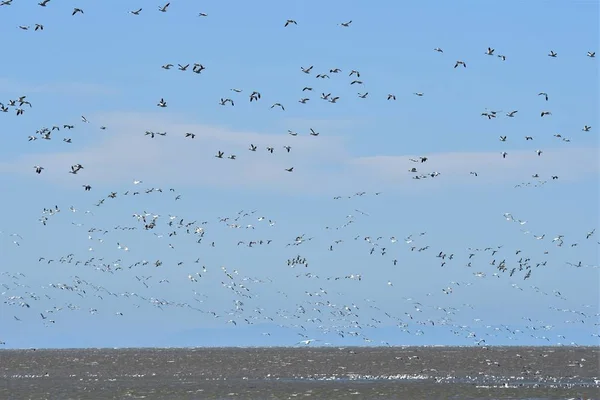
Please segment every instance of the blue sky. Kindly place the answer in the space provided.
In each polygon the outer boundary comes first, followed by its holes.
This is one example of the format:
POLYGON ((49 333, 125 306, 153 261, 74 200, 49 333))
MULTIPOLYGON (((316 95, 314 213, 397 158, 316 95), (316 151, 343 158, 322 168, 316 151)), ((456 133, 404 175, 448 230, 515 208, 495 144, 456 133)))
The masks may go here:
POLYGON ((471 344, 482 338, 489 344, 597 344, 599 302, 598 233, 585 238, 598 224, 598 60, 585 55, 598 49, 598 4, 593 2, 392 2, 240 2, 229 8, 216 1, 200 3, 173 0, 166 14, 156 10, 160 4, 110 1, 86 4, 52 1, 42 8, 34 1, 16 0, 0 9, 0 32, 7 61, 0 68, 0 103, 25 95, 24 115, 16 116, 16 106, 0 114, 3 130, 0 148, 0 188, 1 192, 0 239, 0 339, 6 348, 135 346, 294 345, 305 337, 319 344, 471 344), (145 230, 132 214, 159 215, 155 229, 145 230), (35 130, 56 125, 62 128, 43 141, 35 130), (176 69, 188 63, 205 66, 201 74, 176 69), (298 255, 309 263, 291 268, 286 261, 298 255), (335 105, 319 98, 322 93, 341 98, 335 105), (67 172, 77 162, 85 168, 75 175, 67 172), (219 106, 220 98, 231 98, 236 106, 219 106), (440 252, 455 256, 441 267, 440 252), (262 93, 259 102, 248 102, 254 90, 262 93), (151 140, 144 131, 168 132, 151 140), (218 150, 238 159, 215 159, 218 150), (302 234, 313 239, 287 246, 302 234), (42 210, 57 206, 61 211, 50 216, 42 210), (177 226, 182 217, 192 233, 177 226), (498 111, 491 121, 480 113, 498 111), (195 228, 206 230, 201 244, 195 228), (496 270, 503 259, 508 272, 496 270), (71 17, 74 6, 85 12, 71 17), (461 59, 468 67, 452 68, 461 59), (409 161, 426 155, 425 163, 409 161), (46 168, 38 176, 34 164, 46 168), (142 7, 140 16, 127 13, 142 7), (344 278, 360 273, 362 280, 344 278), (162 97, 168 107, 156 107, 162 97), (298 23, 284 28, 287 19, 298 23), (270 107, 280 102, 286 110, 270 107), (313 66, 309 75, 300 70, 313 66))

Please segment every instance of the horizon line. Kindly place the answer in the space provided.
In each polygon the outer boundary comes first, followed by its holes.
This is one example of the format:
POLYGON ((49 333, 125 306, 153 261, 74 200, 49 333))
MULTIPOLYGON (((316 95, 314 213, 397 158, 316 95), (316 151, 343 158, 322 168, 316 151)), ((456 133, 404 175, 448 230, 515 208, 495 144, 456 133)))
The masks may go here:
POLYGON ((140 347, 63 347, 0 348, 0 353, 12 351, 62 351, 85 350, 191 350, 201 350, 205 349, 216 350, 267 349, 269 350, 278 349, 339 349, 387 349, 391 348, 398 349, 422 348, 437 349, 464 348, 494 349, 507 348, 575 348, 591 349, 600 348, 600 344, 594 345, 558 344, 532 345, 449 345, 384 345, 362 346, 357 345, 345 346, 335 345, 304 345, 282 346, 278 345, 270 346, 181 346, 159 347, 150 347, 146 346, 140 347))

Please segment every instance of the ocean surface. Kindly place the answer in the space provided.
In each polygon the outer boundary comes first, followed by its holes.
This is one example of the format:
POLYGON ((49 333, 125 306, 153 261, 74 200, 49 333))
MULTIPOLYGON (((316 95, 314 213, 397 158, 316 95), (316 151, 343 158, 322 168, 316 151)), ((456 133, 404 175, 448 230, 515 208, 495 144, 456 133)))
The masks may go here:
POLYGON ((409 400, 426 399, 600 399, 600 347, 377 347, 373 348, 304 347, 300 348, 197 348, 175 349, 116 349, 0 350, 0 399, 161 399, 405 399, 409 400))

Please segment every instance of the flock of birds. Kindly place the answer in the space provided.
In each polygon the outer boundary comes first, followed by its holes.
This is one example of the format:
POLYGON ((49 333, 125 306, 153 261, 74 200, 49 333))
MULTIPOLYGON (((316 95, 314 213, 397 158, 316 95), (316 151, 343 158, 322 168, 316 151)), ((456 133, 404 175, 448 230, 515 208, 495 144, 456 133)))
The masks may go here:
MULTIPOLYGON (((342 338, 357 338, 366 343, 373 343, 378 328, 397 326, 399 335, 425 335, 430 328, 443 329, 477 344, 493 343, 495 336, 518 341, 527 336, 543 342, 571 342, 569 337, 555 331, 553 323, 538 319, 525 319, 524 328, 499 325, 477 318, 470 325, 460 321, 460 314, 473 312, 477 304, 450 305, 446 299, 462 292, 467 293, 482 279, 503 279, 516 291, 530 290, 535 294, 552 298, 551 310, 565 316, 566 324, 598 324, 598 312, 589 303, 573 309, 560 306, 566 299, 558 289, 547 291, 527 281, 548 269, 556 252, 598 243, 594 228, 574 236, 533 234, 523 226, 528 222, 507 212, 502 218, 516 226, 515 232, 530 240, 543 243, 543 250, 527 255, 520 249, 502 245, 463 249, 439 247, 429 243, 427 232, 398 232, 395 236, 363 234, 371 214, 349 205, 353 212, 334 226, 315 226, 311 236, 301 232, 286 238, 278 229, 282 224, 256 210, 244 210, 219 218, 177 215, 177 203, 184 195, 174 188, 145 187, 137 178, 127 190, 116 188, 79 207, 54 205, 43 209, 39 218, 40 228, 51 231, 54 224, 74 230, 73 243, 79 246, 63 254, 45 254, 35 258, 42 268, 57 267, 74 273, 69 280, 52 282, 37 288, 30 286, 28 275, 22 272, 2 272, 3 314, 11 313, 14 324, 36 318, 45 328, 59 324, 64 313, 112 314, 123 318, 131 308, 182 309, 225 324, 265 326, 264 336, 271 336, 273 327, 292 329, 298 337, 298 344, 324 343, 342 338), (408 257, 416 264, 439 268, 463 268, 464 276, 435 289, 440 297, 431 292, 419 297, 398 297, 394 305, 361 296, 361 284, 379 285, 381 290, 393 290, 395 280, 381 277, 385 270, 374 266, 379 262, 386 268, 409 268, 408 257), (242 251, 246 260, 255 252, 268 259, 274 245, 290 254, 287 260, 268 260, 277 270, 237 265, 210 264, 196 254, 242 251), (350 265, 354 270, 338 273, 310 254, 321 252, 355 251, 362 256, 370 257, 369 269, 350 265), (136 209, 144 196, 164 197, 172 209, 136 209), (128 210, 129 219, 112 226, 108 222, 115 210, 128 210), (119 290, 124 281, 133 284, 129 290, 119 290), (207 293, 217 293, 213 303, 207 293), (110 275, 110 279, 98 278, 99 274, 110 275), (283 288, 276 277, 287 283, 283 288), (152 243, 153 249, 139 243, 152 243), (177 294, 170 298, 162 292, 177 294)), ((62 142, 70 145, 78 142, 71 134, 78 124, 94 124, 82 114, 78 122, 44 125, 26 137, 29 142, 51 141, 62 132, 62 142)), ((351 87, 366 88, 365 78, 358 69, 331 68, 317 72, 313 65, 299 66, 299 74, 314 75, 317 82, 345 74, 351 87)), ((279 147, 248 143, 248 152, 291 153, 294 148, 293 136, 304 135, 316 138, 322 134, 315 127, 306 131, 288 130, 289 143, 279 147)), ((260 91, 232 88, 230 95, 221 97, 216 104, 233 108, 241 99, 262 105, 263 97, 260 91)), ((24 94, 0 104, 1 113, 13 112, 20 118, 28 118, 31 94, 24 94)), ((321 92, 316 98, 325 103, 341 105, 345 97, 304 85, 298 104, 305 105, 314 98, 310 94, 321 92)), ((423 156, 406 159, 412 166, 407 170, 414 180, 439 177, 442 171, 421 171, 431 156, 423 156)), ((25 234, 0 232, 0 240, 13 245, 13 252, 33 245, 25 234)), ((202 74, 214 66, 199 63, 167 64, 162 69, 202 74)), ((519 118, 519 110, 508 111, 485 109, 480 115, 490 121, 502 117, 519 118)), ((349 196, 335 196, 334 201, 359 202, 362 197, 378 198, 382 193, 358 192, 349 196)), ((75 160, 63 170, 73 175, 86 175, 85 160, 75 160)), ((577 269, 599 267, 574 257, 563 267, 577 269)), ((229 149, 218 149, 213 158, 235 160, 239 156, 229 149)), ((489 47, 482 53, 508 63, 511 57, 489 47)), ((147 130, 139 133, 151 140, 171 135, 166 131, 147 130)), ((268 102, 270 108, 284 113, 288 106, 279 101, 268 102)), ((550 95, 544 91, 536 94, 541 104, 551 104, 550 95)), ((281 24, 288 30, 300 27, 294 18, 281 24)), ((467 69, 467 61, 455 60, 448 67, 467 69)), ((168 99, 160 98, 154 105, 160 109, 169 107, 168 99)), ((179 132, 184 139, 193 140, 202 133, 179 132)), ((88 17, 82 8, 73 8, 72 17, 88 17)), ((369 99, 370 91, 358 88, 358 99, 369 99)), ((32 166, 34 174, 43 174, 47 167, 40 164, 32 166)), ((81 185, 84 191, 95 193, 93 181, 81 185)), ((540 110, 541 118, 550 118, 553 112, 545 108, 540 110)), ((558 133, 553 136, 566 144, 573 140, 558 133)), ((385 92, 383 98, 394 102, 399 95, 385 92)), ((581 123, 581 131, 588 133, 593 129, 588 123, 581 123)), ((170 2, 157 7, 164 14, 170 10, 170 2)), ((54 1, 42 0, 39 7, 52 7, 54 1)), ((339 23, 340 28, 351 29, 353 21, 339 23)), ((134 16, 142 15, 144 8, 127 11, 134 16)), ((510 163, 509 153, 503 149, 499 155, 510 163)), ((44 25, 36 22, 33 31, 44 31, 44 25)), ((13 0, 2 0, 0 8, 12 5, 13 0)), ((532 156, 541 157, 545 150, 537 148, 532 156)), ((19 30, 30 30, 32 25, 18 25, 19 30)), ((509 135, 501 135, 498 141, 507 143, 509 135)), ((558 53, 552 50, 546 56, 557 59, 558 53)), ((595 51, 588 51, 587 58, 595 59, 595 51)), ((534 141, 534 136, 524 135, 524 141, 534 141)), ((110 129, 101 123, 95 125, 101 130, 110 129)), ((415 97, 424 97, 426 93, 414 92, 415 97)), ((469 171, 473 177, 479 176, 479 171, 469 171)), ((432 51, 445 54, 438 46, 432 51)), ((530 177, 541 179, 533 170, 530 177)), ((285 171, 295 172, 291 164, 285 171)))

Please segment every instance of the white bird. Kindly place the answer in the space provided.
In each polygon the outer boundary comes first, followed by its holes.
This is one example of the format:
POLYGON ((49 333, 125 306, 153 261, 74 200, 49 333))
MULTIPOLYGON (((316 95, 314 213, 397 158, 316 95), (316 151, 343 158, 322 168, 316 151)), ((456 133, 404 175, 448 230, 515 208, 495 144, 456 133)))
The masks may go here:
POLYGON ((310 343, 317 341, 321 341, 317 339, 305 339, 307 340, 303 340, 297 343, 298 344, 310 345, 310 343))
POLYGON ((587 56, 591 58, 595 58, 595 52, 588 51, 587 54, 587 56))

